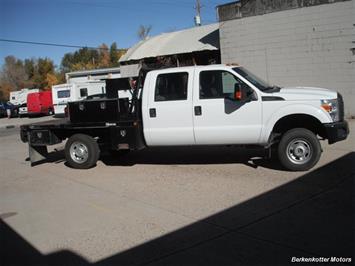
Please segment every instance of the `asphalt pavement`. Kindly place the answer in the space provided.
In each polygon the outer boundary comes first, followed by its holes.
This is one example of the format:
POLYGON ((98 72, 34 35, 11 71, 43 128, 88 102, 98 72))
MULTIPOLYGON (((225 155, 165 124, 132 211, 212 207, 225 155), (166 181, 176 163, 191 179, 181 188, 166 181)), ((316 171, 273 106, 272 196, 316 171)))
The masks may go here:
POLYGON ((228 147, 172 148, 157 148, 131 153, 123 157, 102 157, 95 168, 87 170, 76 170, 67 167, 61 151, 64 144, 57 145, 54 159, 34 167, 29 167, 27 145, 20 141, 17 127, 8 129, 0 128, 0 265, 287 265, 294 264, 292 260, 313 258, 314 262, 306 265, 320 265, 319 260, 334 259, 333 265, 352 265, 354 258, 354 223, 355 121, 351 121, 351 134, 348 140, 332 145, 322 144, 324 150, 320 161, 314 169, 306 172, 288 172, 281 169, 276 162, 259 159, 260 151, 228 147), (353 261, 347 264, 349 258, 353 261))

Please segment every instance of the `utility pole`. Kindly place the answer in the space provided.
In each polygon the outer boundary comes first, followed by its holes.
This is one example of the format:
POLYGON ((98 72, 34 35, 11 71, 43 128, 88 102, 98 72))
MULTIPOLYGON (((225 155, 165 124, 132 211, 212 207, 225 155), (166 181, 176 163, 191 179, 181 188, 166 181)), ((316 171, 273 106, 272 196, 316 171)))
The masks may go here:
POLYGON ((195 5, 196 12, 196 16, 194 17, 195 25, 197 26, 201 26, 201 10, 202 6, 201 5, 200 0, 196 0, 196 7, 195 5))

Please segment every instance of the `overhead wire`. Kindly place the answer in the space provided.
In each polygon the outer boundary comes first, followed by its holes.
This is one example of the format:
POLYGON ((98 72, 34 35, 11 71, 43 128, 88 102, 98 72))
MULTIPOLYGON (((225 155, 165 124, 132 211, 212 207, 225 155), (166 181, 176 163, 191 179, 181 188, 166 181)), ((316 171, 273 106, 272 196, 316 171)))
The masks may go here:
POLYGON ((17 43, 28 44, 37 45, 54 46, 58 47, 77 48, 84 48, 98 50, 109 50, 109 48, 101 47, 97 47, 83 46, 66 44, 52 43, 41 42, 29 41, 18 40, 8 39, 4 39, 0 38, 0 41, 3 42, 17 43))

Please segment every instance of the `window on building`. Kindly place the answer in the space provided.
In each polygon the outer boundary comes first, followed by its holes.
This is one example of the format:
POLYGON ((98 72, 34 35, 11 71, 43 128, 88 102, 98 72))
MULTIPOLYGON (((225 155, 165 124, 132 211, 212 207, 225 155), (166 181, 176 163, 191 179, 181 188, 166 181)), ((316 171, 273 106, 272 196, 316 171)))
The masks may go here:
POLYGON ((167 101, 186 100, 187 98, 188 77, 188 73, 184 72, 180 72, 178 73, 172 73, 162 74, 158 75, 156 82, 155 91, 155 101, 167 101))

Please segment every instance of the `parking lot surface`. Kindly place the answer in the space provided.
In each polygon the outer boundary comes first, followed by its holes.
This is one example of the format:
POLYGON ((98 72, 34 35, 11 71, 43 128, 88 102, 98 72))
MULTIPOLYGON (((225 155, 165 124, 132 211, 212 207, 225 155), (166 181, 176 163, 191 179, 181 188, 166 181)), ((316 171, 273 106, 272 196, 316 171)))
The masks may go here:
POLYGON ((51 116, 40 116, 36 117, 31 117, 13 118, 0 118, 0 129, 7 129, 17 127, 21 126, 20 125, 33 123, 38 122, 46 121, 54 119, 56 119, 51 116))
POLYGON ((94 169, 78 170, 67 167, 61 151, 63 144, 58 146, 53 160, 34 167, 29 167, 27 146, 19 140, 18 127, 6 129, 0 125, 0 214, 1 218, 0 245, 0 265, 284 265, 291 264, 292 257, 327 257, 348 258, 354 255, 354 227, 355 121, 350 121, 351 134, 347 140, 330 146, 322 141, 323 151, 321 160, 315 168, 307 172, 289 172, 281 170, 277 163, 259 159, 260 151, 232 147, 168 148, 157 148, 131 153, 122 157, 103 156, 94 169))

